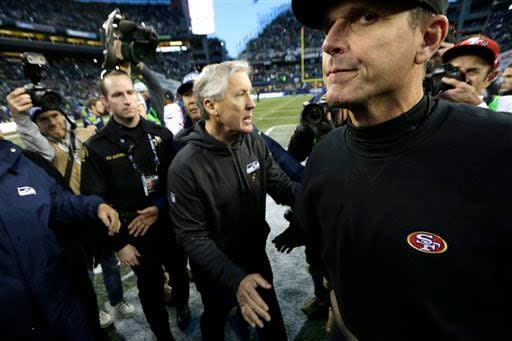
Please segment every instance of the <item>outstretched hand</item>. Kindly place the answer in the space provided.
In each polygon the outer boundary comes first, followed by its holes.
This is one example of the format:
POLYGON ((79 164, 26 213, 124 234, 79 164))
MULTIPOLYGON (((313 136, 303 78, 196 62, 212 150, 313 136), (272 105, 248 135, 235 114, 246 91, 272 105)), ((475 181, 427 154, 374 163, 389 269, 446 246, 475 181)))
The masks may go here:
POLYGON ((253 327, 257 326, 263 328, 263 324, 262 319, 268 322, 271 318, 268 312, 269 308, 268 306, 257 292, 256 288, 261 287, 265 289, 271 289, 272 286, 259 274, 249 274, 241 281, 236 295, 239 306, 243 317, 250 326, 253 327))
POLYGON ((272 241, 279 252, 285 253, 289 253, 296 247, 300 246, 305 245, 304 239, 298 228, 296 219, 292 210, 287 210, 284 216, 290 223, 288 228, 283 232, 274 238, 272 241))
POLYGON ((128 226, 128 233, 133 236, 137 237, 145 235, 151 225, 153 225, 158 219, 158 207, 154 206, 149 206, 144 209, 137 212, 138 216, 135 217, 128 226))

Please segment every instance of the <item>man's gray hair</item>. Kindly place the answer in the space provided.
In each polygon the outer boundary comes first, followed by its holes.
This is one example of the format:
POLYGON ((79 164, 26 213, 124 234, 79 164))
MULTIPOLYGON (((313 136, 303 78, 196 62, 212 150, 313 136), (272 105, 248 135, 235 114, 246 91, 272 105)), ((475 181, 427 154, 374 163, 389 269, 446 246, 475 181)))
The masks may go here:
POLYGON ((246 61, 238 60, 233 61, 228 61, 218 64, 211 64, 204 67, 199 77, 194 80, 193 90, 197 105, 199 108, 201 116, 206 120, 208 120, 210 115, 204 106, 204 100, 209 99, 215 101, 222 101, 224 97, 227 87, 229 78, 236 72, 245 72, 249 77, 251 70, 249 65, 246 61))

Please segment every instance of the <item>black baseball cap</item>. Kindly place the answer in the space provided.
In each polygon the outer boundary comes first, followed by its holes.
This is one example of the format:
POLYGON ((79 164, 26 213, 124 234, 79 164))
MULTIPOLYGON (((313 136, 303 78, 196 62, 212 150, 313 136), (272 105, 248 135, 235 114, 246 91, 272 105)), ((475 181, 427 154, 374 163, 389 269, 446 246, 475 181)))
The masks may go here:
MULTIPOLYGON (((314 1, 310 0, 292 0, 292 10, 297 20, 303 25, 315 29, 323 29, 325 26, 325 21, 327 18, 327 12, 331 9, 343 3, 343 0, 318 0, 314 1)), ((407 1, 392 1, 399 3, 405 3, 412 8, 415 7, 423 7, 431 11, 435 14, 446 14, 448 7, 448 0, 411 0, 407 1)))
POLYGON ((188 92, 192 91, 194 80, 200 75, 196 72, 189 72, 183 79, 182 84, 178 87, 177 92, 180 96, 182 96, 188 92))

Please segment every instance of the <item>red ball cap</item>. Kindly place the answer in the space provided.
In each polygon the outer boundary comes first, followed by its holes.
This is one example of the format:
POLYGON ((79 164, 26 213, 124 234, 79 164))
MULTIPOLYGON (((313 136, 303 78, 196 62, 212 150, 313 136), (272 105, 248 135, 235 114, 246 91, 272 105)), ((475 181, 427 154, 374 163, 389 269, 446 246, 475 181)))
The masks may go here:
POLYGON ((476 55, 481 57, 488 62, 488 64, 494 68, 498 67, 498 62, 500 47, 497 42, 484 35, 477 35, 457 42, 453 47, 445 51, 442 57, 443 63, 449 63, 453 58, 464 55, 476 55))

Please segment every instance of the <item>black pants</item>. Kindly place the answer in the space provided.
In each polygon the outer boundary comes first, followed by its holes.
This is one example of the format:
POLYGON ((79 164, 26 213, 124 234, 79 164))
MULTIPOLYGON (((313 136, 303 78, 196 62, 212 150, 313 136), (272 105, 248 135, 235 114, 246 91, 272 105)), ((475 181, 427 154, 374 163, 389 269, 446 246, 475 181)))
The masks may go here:
POLYGON ((328 299, 329 291, 324 285, 324 278, 325 273, 320 254, 307 245, 306 244, 305 250, 306 260, 309 265, 309 272, 312 278, 314 286, 314 293, 317 298, 322 299, 328 299))
POLYGON ((149 229, 155 228, 150 235, 146 235, 144 238, 134 241, 134 245, 142 256, 139 259, 139 265, 132 268, 137 277, 137 284, 139 292, 139 297, 146 319, 158 340, 174 340, 170 328, 168 320, 168 314, 165 306, 163 286, 165 280, 162 266, 164 265, 169 272, 172 279, 173 294, 176 295, 178 309, 185 304, 188 304, 189 292, 189 284, 186 269, 186 258, 182 249, 177 247, 175 238, 169 234, 157 232, 158 226, 153 226, 149 229))
POLYGON ((86 314, 87 322, 89 324, 95 335, 97 340, 108 340, 107 334, 101 329, 98 317, 99 311, 97 303, 96 296, 92 283, 88 275, 88 269, 87 258, 82 247, 78 242, 70 240, 59 240, 60 243, 63 249, 63 254, 64 266, 69 279, 78 296, 86 314))
MULTIPOLYGON (((224 327, 231 309, 237 306, 236 295, 218 285, 207 275, 198 270, 192 263, 191 268, 193 273, 196 285, 201 296, 204 307, 204 311, 201 317, 200 325, 203 340, 208 341, 215 341, 224 340, 224 327)), ((260 341, 274 341, 287 340, 287 337, 281 312, 274 288, 269 289, 257 288, 258 292, 269 308, 268 312, 272 318, 270 322, 263 321, 264 328, 255 327, 260 341)), ((271 284, 273 279, 271 268, 268 259, 266 256, 260 258, 258 270, 251 269, 250 273, 259 273, 271 284)))

